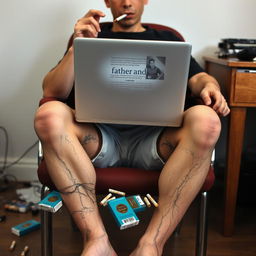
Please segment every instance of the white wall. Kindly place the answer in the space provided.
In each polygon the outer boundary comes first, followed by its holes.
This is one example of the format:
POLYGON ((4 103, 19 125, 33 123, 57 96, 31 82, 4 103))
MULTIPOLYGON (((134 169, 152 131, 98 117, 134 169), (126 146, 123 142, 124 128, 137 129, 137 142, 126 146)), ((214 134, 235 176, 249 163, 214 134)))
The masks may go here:
MULTIPOLYGON (((9 157, 7 161, 11 162, 17 158, 31 145, 35 142, 37 138, 33 129, 33 117, 39 100, 41 96, 41 83, 44 76, 49 69, 53 67, 62 56, 66 46, 67 39, 72 32, 74 23, 90 8, 106 10, 107 16, 102 21, 111 20, 110 11, 105 9, 103 0, 96 1, 92 0, 46 0, 42 1, 22 0, 5 0, 1 2, 0 15, 0 29, 1 33, 0 50, 0 126, 4 126, 9 132, 9 157)), ((143 21, 160 23, 172 26, 181 31, 185 38, 192 43, 194 55, 202 65, 202 55, 216 51, 219 40, 226 37, 245 38, 256 38, 255 21, 256 0, 217 0, 213 1, 205 0, 151 0, 145 11, 143 21)), ((14 168, 19 171, 15 173, 20 178, 35 177, 36 163, 36 148, 30 153, 14 168)), ((0 130, 0 162, 3 158, 4 152, 4 137, 0 130)), ((7 172, 13 173, 13 168, 7 172)))

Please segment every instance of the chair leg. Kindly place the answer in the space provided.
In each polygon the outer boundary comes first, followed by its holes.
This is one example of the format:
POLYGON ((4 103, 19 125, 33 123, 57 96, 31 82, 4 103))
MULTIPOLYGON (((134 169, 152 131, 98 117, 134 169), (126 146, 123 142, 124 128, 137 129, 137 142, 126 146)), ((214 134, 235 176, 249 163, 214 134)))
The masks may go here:
MULTIPOLYGON (((40 215, 41 221, 41 256, 51 256, 53 255, 52 236, 52 214, 53 213, 42 210, 41 211, 41 217, 40 215)), ((46 191, 47 191, 45 186, 43 186, 41 192, 41 199, 43 199, 46 195, 46 191)))
POLYGON ((207 215, 207 192, 202 192, 200 195, 200 201, 198 218, 197 225, 196 244, 196 256, 206 256, 207 246, 207 232, 208 230, 207 221, 208 216, 207 215))
POLYGON ((173 233, 175 237, 179 236, 180 234, 180 232, 182 227, 183 221, 183 217, 180 222, 176 227, 173 233))

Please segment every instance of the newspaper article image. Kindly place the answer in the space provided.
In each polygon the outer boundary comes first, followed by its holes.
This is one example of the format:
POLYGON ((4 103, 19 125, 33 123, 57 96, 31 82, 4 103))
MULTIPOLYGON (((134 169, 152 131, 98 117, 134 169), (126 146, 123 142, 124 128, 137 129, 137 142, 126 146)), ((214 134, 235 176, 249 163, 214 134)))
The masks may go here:
POLYGON ((104 77, 108 79, 109 85, 134 89, 151 89, 159 84, 160 80, 164 80, 165 65, 166 61, 166 57, 158 56, 113 56, 104 62, 104 77))

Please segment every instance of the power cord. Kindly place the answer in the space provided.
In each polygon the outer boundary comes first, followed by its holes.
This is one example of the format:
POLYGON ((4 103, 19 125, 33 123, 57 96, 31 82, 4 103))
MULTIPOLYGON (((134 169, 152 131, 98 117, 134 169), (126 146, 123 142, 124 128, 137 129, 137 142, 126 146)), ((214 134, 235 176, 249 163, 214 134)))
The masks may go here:
POLYGON ((0 175, 3 169, 4 170, 6 168, 7 162, 8 152, 9 140, 8 133, 6 129, 4 127, 0 126, 0 129, 3 131, 5 139, 5 146, 4 159, 2 169, 0 171, 0 175))
POLYGON ((5 145, 4 156, 3 165, 1 169, 0 170, 0 177, 4 182, 4 184, 0 185, 0 192, 5 190, 8 188, 7 184, 12 180, 16 181, 15 182, 15 183, 17 182, 17 178, 14 175, 6 174, 5 170, 16 164, 29 152, 38 144, 38 140, 31 145, 18 159, 13 162, 9 164, 7 164, 8 154, 9 142, 9 138, 7 130, 4 127, 0 126, 0 130, 2 130, 4 134, 5 140, 5 145))

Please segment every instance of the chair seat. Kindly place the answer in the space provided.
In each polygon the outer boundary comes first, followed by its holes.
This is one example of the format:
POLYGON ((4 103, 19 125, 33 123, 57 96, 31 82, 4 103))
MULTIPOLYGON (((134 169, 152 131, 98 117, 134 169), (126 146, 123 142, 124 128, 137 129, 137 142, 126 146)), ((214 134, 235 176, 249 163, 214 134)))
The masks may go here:
MULTIPOLYGON (((150 193, 156 195, 158 192, 158 179, 161 171, 145 170, 136 168, 118 167, 110 167, 108 168, 96 168, 96 193, 100 194, 104 194, 111 188, 124 191, 129 194, 146 193, 150 193)), ((51 189, 56 189, 50 177, 44 160, 40 164, 38 170, 38 176, 41 183, 45 185, 51 189)), ((214 183, 215 177, 214 172, 212 167, 210 167, 209 172, 201 190, 204 191, 209 191, 214 183)))

